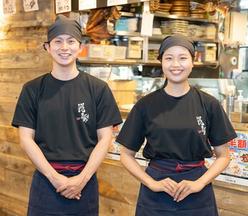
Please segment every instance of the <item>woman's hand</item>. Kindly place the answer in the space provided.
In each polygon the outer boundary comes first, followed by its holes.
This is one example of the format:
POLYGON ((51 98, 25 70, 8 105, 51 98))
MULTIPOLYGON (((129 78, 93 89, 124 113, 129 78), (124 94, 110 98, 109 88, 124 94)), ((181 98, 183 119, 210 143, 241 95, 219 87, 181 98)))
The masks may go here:
POLYGON ((194 181, 184 180, 177 184, 177 189, 173 197, 174 197, 174 201, 179 202, 183 200, 185 198, 190 194, 198 192, 202 190, 205 186, 204 184, 199 181, 194 181))
POLYGON ((178 186, 177 187, 178 183, 173 180, 169 178, 164 179, 159 181, 155 181, 155 179, 150 186, 149 184, 149 188, 154 192, 165 192, 169 194, 170 196, 174 197, 174 195, 178 186))

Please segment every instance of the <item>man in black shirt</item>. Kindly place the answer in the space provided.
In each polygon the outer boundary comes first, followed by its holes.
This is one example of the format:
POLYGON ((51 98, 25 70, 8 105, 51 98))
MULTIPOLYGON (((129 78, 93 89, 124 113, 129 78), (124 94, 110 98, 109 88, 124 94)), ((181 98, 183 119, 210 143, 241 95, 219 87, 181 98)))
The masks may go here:
POLYGON ((112 126, 121 123, 121 117, 115 101, 111 92, 106 83, 94 77, 84 73, 79 73, 76 67, 76 59, 82 49, 81 41, 82 37, 81 28, 77 22, 59 14, 54 24, 49 27, 48 34, 48 41, 43 45, 53 59, 53 67, 51 72, 41 76, 25 84, 19 98, 13 120, 12 125, 19 128, 20 140, 20 144, 38 170, 34 174, 30 194, 28 213, 29 216, 60 215, 77 215, 98 216, 98 187, 95 173, 105 156, 112 138, 112 126))

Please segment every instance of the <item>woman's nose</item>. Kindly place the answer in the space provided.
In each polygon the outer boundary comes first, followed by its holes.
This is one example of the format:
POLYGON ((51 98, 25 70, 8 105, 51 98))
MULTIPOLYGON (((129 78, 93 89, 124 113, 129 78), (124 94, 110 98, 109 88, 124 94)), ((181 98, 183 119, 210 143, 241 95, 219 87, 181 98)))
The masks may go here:
POLYGON ((174 60, 173 58, 172 64, 173 66, 177 66, 181 64, 180 63, 179 60, 175 58, 174 60))

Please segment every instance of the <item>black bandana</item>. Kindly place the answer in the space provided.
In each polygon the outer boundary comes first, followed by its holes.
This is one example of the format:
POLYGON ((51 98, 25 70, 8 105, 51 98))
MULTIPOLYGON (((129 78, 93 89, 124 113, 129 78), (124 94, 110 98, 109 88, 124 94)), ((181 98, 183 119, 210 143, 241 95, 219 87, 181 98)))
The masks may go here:
POLYGON ((79 23, 75 20, 65 17, 67 16, 62 15, 58 15, 54 23, 49 27, 47 37, 47 42, 49 42, 53 39, 59 35, 64 34, 70 35, 81 43, 82 37, 81 27, 79 23))
POLYGON ((184 47, 188 49, 193 59, 195 54, 195 49, 194 42, 192 40, 185 36, 180 34, 174 34, 176 35, 169 36, 165 38, 164 39, 160 46, 159 50, 159 54, 157 58, 157 59, 161 61, 164 51, 173 46, 180 46, 184 47))

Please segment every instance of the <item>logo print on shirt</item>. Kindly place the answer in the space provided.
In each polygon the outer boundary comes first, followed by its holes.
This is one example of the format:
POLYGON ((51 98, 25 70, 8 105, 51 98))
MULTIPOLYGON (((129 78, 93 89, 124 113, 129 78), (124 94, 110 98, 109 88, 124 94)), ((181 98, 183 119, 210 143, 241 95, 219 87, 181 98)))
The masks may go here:
POLYGON ((204 135, 206 135, 206 127, 202 119, 202 116, 196 116, 196 118, 198 126, 200 126, 201 130, 198 130, 199 135, 200 133, 204 135))
POLYGON ((80 113, 80 117, 76 119, 81 120, 85 123, 88 122, 89 118, 89 114, 87 114, 85 108, 84 103, 80 103, 79 105, 78 103, 78 113, 80 113))

